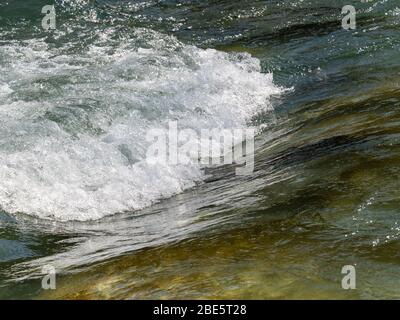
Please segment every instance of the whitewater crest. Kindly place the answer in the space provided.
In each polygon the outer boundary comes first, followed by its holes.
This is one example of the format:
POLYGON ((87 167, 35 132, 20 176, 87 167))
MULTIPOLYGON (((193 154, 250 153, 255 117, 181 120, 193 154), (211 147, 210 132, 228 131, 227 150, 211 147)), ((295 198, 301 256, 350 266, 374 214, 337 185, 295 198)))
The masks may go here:
POLYGON ((273 84, 272 74, 262 74, 259 61, 247 54, 231 54, 182 44, 177 39, 146 29, 137 29, 130 39, 121 39, 114 36, 115 29, 107 29, 83 49, 76 43, 67 43, 60 47, 51 46, 41 39, 4 43, 0 48, 0 146, 0 208, 9 213, 26 213, 42 218, 62 220, 91 220, 118 213, 144 208, 163 198, 172 196, 194 186, 205 177, 198 163, 151 165, 145 161, 147 147, 146 133, 153 128, 166 128, 169 121, 176 121, 182 129, 242 128, 258 112, 272 109, 268 99, 273 94, 278 94, 281 90, 273 84))

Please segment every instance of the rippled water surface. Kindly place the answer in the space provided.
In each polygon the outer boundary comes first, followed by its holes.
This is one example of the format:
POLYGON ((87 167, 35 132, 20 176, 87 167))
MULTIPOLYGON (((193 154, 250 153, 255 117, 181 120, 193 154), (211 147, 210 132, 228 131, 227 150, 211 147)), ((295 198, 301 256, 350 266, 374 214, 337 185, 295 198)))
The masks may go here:
POLYGON ((400 200, 400 4, 396 0, 361 1, 210 1, 56 0, 57 30, 46 31, 41 28, 41 9, 48 1, 3 0, 0 4, 0 298, 136 299, 159 298, 333 299, 400 298, 399 214, 400 200), (144 161, 148 144, 145 133, 152 128, 166 128, 169 121, 177 121, 182 129, 256 127, 255 173, 239 177, 232 166, 205 167, 194 163, 183 165, 151 165, 144 161), (357 10, 357 29, 346 31, 341 27, 342 6, 353 3, 357 10), (41 290, 41 272, 44 265, 53 265, 57 271, 57 290, 41 290), (342 271, 344 265, 356 265, 358 290, 342 290, 342 271))

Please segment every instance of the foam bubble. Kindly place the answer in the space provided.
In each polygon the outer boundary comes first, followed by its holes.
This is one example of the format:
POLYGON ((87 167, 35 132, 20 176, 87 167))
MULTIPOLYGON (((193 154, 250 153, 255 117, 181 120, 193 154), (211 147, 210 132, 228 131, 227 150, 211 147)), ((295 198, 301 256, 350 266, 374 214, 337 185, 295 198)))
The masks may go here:
POLYGON ((12 93, 14 91, 8 86, 10 85, 4 84, 0 84, 0 96, 3 97, 8 95, 12 93))
POLYGON ((174 38, 139 28, 132 39, 116 41, 111 28, 84 50, 71 50, 71 46, 50 48, 40 40, 33 40, 29 43, 17 42, 0 47, 0 54, 6 63, 1 64, 0 95, 11 93, 10 83, 14 91, 12 96, 2 100, 0 107, 0 207, 8 213, 22 212, 44 218, 53 218, 61 220, 84 220, 95 219, 121 212, 140 209, 192 187, 204 178, 200 166, 195 163, 184 165, 150 165, 144 160, 147 148, 146 133, 150 129, 167 127, 169 121, 177 120, 181 129, 237 128, 245 126, 247 121, 259 111, 272 108, 268 100, 271 94, 279 93, 280 89, 273 85, 271 74, 262 74, 259 61, 247 54, 229 54, 210 49, 205 50, 183 44, 174 38), (109 34, 108 41, 104 40, 104 34, 109 34))

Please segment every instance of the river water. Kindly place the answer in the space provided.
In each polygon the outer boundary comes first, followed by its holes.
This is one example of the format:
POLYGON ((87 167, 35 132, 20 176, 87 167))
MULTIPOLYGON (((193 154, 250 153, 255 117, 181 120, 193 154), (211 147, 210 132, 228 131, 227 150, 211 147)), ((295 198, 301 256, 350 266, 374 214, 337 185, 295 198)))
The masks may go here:
POLYGON ((353 1, 286 0, 282 1, 210 1, 56 0, 56 30, 42 29, 44 0, 2 0, 0 4, 0 298, 128 299, 209 298, 256 299, 335 299, 400 298, 400 210, 400 33, 400 4, 395 0, 353 1), (146 133, 153 128, 165 128, 170 121, 177 121, 181 128, 196 130, 256 127, 254 173, 246 176, 236 175, 232 165, 206 167, 195 163, 157 166, 146 163, 146 133), (356 267, 357 290, 342 290, 342 267, 350 264, 356 267), (41 289, 42 267, 50 265, 57 271, 57 290, 41 289), (350 3, 357 9, 355 30, 343 30, 341 8, 350 3))

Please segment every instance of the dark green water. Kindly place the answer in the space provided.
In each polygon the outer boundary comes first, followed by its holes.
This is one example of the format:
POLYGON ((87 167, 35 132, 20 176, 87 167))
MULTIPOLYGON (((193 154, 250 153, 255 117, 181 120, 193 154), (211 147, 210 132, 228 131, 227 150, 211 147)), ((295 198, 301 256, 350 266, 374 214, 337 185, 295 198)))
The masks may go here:
POLYGON ((94 1, 74 0, 56 1, 57 30, 45 31, 41 28, 41 9, 48 1, 1 1, 0 7, 0 298, 137 299, 155 298, 324 299, 387 299, 400 297, 400 143, 400 4, 396 1, 244 1, 94 1), (150 168, 142 164, 145 131, 167 120, 178 120, 189 128, 257 125, 262 131, 256 136, 255 171, 251 176, 236 176, 230 166, 207 168, 150 168), (341 29, 342 7, 351 3, 357 8, 357 29, 348 31, 341 29), (41 290, 42 266, 51 264, 57 271, 57 290, 41 290), (341 270, 344 265, 356 266, 357 290, 343 290, 341 270))

